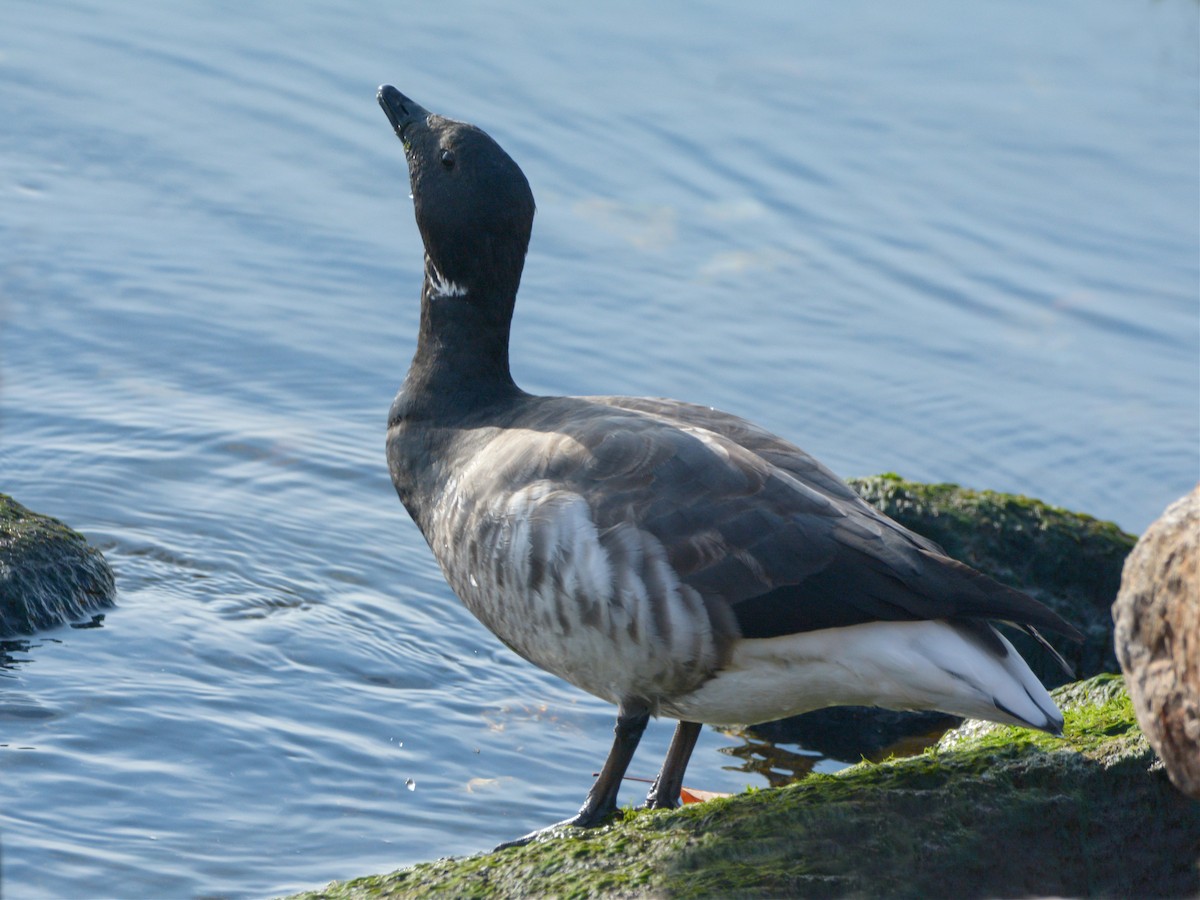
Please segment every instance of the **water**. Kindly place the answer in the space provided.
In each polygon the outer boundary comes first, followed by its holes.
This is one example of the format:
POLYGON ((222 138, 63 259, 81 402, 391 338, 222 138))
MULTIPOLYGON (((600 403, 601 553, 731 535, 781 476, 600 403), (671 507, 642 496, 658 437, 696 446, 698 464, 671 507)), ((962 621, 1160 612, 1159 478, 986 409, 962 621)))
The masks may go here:
MULTIPOLYGON (((400 150, 373 98, 387 80, 432 109, 480 123, 525 167, 540 206, 513 341, 515 375, 531 391, 668 395, 736 410, 796 440, 846 476, 884 471, 1030 494, 1140 531, 1199 476, 1198 4, 1183 0, 1000 4, 837 5, 674 3, 597 8, 466 3, 187 4, 7 1, 0 12, 0 489, 85 531, 117 570, 120 605, 97 630, 62 629, 37 638, 0 672, 0 841, 6 898, 260 896, 489 846, 572 812, 608 748, 612 710, 524 664, 485 633, 455 601, 389 485, 383 457, 383 419, 413 348, 421 260, 400 150)), ((730 791, 762 780, 736 768, 735 742, 708 730, 688 775, 692 787, 730 791)), ((652 777, 671 730, 658 723, 632 772, 652 777)))

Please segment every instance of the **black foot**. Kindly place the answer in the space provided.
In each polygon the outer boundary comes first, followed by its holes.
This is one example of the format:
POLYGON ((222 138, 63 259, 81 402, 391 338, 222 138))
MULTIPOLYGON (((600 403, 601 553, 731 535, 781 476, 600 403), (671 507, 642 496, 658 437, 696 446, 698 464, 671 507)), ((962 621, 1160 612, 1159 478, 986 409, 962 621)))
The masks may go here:
POLYGON ((652 809, 675 809, 681 805, 680 796, 683 776, 701 730, 701 724, 681 720, 676 729, 663 765, 647 797, 643 808, 652 809))
POLYGON ((496 850, 525 845, 541 836, 570 827, 588 828, 597 826, 605 822, 617 808, 617 796, 625 772, 649 719, 649 711, 644 702, 630 702, 619 705, 613 746, 597 780, 593 785, 581 809, 574 817, 497 846, 496 850))
POLYGON ((678 794, 673 798, 667 796, 665 791, 660 794, 659 787, 657 779, 654 785, 649 792, 641 809, 675 809, 680 807, 681 803, 678 794))
POLYGON ((581 810, 576 816, 534 831, 516 839, 499 844, 494 848, 493 852, 509 848, 522 846, 544 837, 559 836, 565 835, 570 828, 592 828, 602 825, 616 810, 610 810, 602 815, 588 814, 586 810, 581 810))

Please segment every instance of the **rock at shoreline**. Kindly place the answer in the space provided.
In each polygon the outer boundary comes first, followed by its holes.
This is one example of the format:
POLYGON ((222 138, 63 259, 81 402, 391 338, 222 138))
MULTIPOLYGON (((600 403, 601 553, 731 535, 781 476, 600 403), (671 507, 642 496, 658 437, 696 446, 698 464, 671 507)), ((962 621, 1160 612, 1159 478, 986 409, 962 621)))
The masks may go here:
POLYGON ((751 792, 668 811, 628 813, 625 821, 582 833, 574 832, 503 851, 421 864, 397 872, 330 885, 303 898, 558 897, 997 897, 1042 896, 1183 897, 1200 893, 1200 806, 1174 790, 1141 732, 1120 675, 1103 675, 1053 692, 1066 717, 1064 738, 988 723, 972 723, 920 756, 858 765, 832 775, 816 775, 788 788, 751 792))
MULTIPOLYGON (((501 852, 421 864, 401 871, 331 885, 304 898, 605 896, 794 896, 983 897, 1040 895, 1172 897, 1200 895, 1200 806, 1175 790, 1141 730, 1121 675, 1100 674, 1052 692, 1066 718, 1064 738, 983 722, 967 723, 918 756, 858 764, 833 775, 813 775, 783 789, 755 791, 669 811, 626 813, 625 820, 593 831, 558 836, 501 852)), ((1120 585, 1122 564, 1136 541, 1114 525, 1023 498, 944 485, 921 485, 884 475, 852 483, 857 491, 892 517, 943 545, 951 555, 1035 595, 1084 631, 1085 645, 1055 644, 1083 675, 1117 671, 1109 609, 1120 585)), ((840 716, 850 724, 842 738, 885 740, 904 725, 843 708, 800 716, 813 734, 825 726, 819 716, 840 716)), ((1037 672, 1053 684, 1065 677, 1034 644, 1020 648, 1037 672)))
MULTIPOLYGON (((920 484, 889 474, 862 479, 851 479, 851 486, 868 502, 908 528, 940 544, 949 555, 1006 584, 1019 588, 1049 606, 1086 635, 1082 645, 1050 632, 1045 636, 1075 669, 1075 679, 1120 671, 1114 652, 1110 607, 1120 587, 1123 564, 1137 540, 1114 524, 1020 495, 966 489, 954 484, 920 484)), ((1037 675, 1049 686, 1058 686, 1072 679, 1031 640, 1022 634, 1008 634, 1037 675)))
POLYGON ((33 512, 4 494, 0 494, 0 639, 32 634, 36 631, 79 620, 114 604, 115 583, 111 568, 98 550, 89 546, 85 538, 56 519, 33 512))
MULTIPOLYGON (((1051 633, 1045 636, 1074 668, 1077 679, 1120 670, 1113 649, 1111 606, 1120 584, 1122 565, 1136 539, 1111 523, 1055 507, 1024 496, 966 489, 953 484, 921 484, 887 474, 848 482, 868 502, 909 529, 939 543, 948 554, 1001 581, 1025 591, 1055 610, 1085 634, 1083 645, 1051 633)), ((862 707, 834 707, 747 728, 746 733, 768 741, 796 743, 832 758, 853 763, 862 757, 876 758, 910 738, 932 738, 962 720, 936 712, 900 712, 862 707)), ((1011 630, 1006 634, 1042 681, 1051 688, 1071 679, 1029 636, 1011 630)))
POLYGON ((1126 562, 1120 593, 1112 609, 1116 627, 1116 650, 1124 670, 1140 724, 1175 785, 1187 795, 1200 801, 1200 485, 1170 507, 1145 533, 1126 562))

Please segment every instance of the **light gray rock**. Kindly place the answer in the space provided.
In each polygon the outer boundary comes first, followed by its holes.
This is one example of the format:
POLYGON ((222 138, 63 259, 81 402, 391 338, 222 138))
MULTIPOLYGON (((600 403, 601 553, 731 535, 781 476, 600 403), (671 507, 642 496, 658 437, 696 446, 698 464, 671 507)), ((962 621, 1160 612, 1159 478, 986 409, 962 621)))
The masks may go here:
POLYGON ((1185 794, 1200 801, 1200 484, 1191 493, 1175 503, 1143 535, 1125 563, 1120 593, 1113 607, 1116 650, 1140 724, 1155 751, 1162 760, 1173 783, 1185 794))

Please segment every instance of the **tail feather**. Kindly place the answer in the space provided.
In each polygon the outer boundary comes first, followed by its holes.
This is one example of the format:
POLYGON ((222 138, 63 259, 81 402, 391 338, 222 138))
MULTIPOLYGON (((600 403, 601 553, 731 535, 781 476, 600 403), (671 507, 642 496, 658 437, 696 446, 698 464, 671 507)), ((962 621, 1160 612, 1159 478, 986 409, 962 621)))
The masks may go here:
POLYGON ((1032 625, 1014 625, 1031 637, 1051 656, 1069 678, 1076 679, 1076 674, 1075 670, 1049 641, 1032 625))
POLYGON ((991 626, 968 620, 928 620, 903 622, 878 622, 736 641, 729 663, 698 689, 686 695, 664 699, 662 709, 671 717, 714 724, 752 724, 837 705, 876 706, 899 710, 929 710, 1060 733, 1064 720, 1051 697, 1013 645, 991 626))
MULTIPOLYGON (((961 623, 948 623, 952 632, 972 646, 972 650, 967 654, 953 642, 941 640, 931 645, 930 660, 974 690, 964 692, 958 709, 944 709, 969 717, 1034 728, 1054 734, 1061 734, 1063 717, 1046 689, 1008 639, 988 624, 989 638, 984 642, 974 628, 963 628, 961 623), (1001 649, 998 653, 994 647, 998 641, 1001 649)), ((1054 656, 1066 664, 1055 651, 1054 656)))

